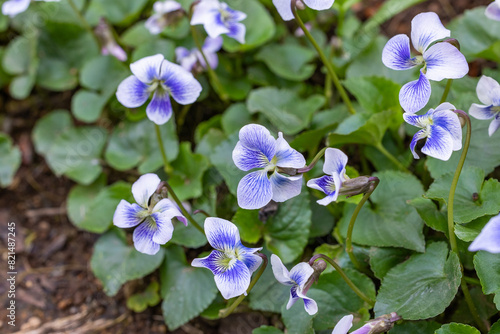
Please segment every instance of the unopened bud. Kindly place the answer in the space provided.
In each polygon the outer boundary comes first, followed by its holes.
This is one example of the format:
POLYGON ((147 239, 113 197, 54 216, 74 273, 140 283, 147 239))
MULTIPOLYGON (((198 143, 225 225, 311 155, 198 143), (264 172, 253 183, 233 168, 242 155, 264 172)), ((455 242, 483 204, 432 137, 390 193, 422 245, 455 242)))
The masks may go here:
POLYGON ((398 313, 392 312, 392 313, 381 316, 367 323, 363 326, 350 334, 379 334, 387 332, 391 330, 395 322, 402 318, 396 314, 398 313))
POLYGON ((326 262, 320 259, 314 262, 311 266, 314 270, 313 274, 310 277, 304 286, 303 293, 305 294, 312 285, 314 283, 318 280, 321 273, 325 270, 327 266, 326 262))
POLYGON ((300 0, 296 0, 296 5, 297 9, 302 10, 306 9, 305 8, 305 4, 300 0))
POLYGON ((460 44, 458 40, 453 38, 449 38, 442 41, 448 43, 454 46, 459 50, 460 50, 460 44))
POLYGON ((296 175, 298 172, 299 171, 295 168, 288 168, 278 167, 278 172, 281 173, 288 174, 286 175, 292 176, 296 175))
POLYGON ((354 196, 354 195, 363 194, 367 192, 371 189, 372 183, 370 177, 364 176, 360 176, 360 177, 349 179, 343 182, 340 190, 339 195, 354 196))

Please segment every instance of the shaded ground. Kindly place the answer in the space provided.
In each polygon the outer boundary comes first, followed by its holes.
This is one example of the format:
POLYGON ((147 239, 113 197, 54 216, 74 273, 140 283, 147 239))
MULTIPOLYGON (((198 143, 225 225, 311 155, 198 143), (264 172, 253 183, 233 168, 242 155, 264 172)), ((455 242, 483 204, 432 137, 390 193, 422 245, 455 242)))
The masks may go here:
MULTIPOLYGON (((7 222, 16 222, 16 269, 18 273, 16 288, 16 326, 14 330, 7 324, 6 271, 5 265, 0 272, 0 332, 39 333, 167 333, 159 306, 138 314, 128 311, 125 305, 127 295, 134 292, 133 285, 127 285, 113 298, 108 297, 102 292, 100 284, 90 271, 89 262, 93 245, 98 236, 90 233, 79 231, 66 218, 65 203, 67 194, 73 183, 65 178, 57 178, 50 171, 43 160, 33 152, 30 136, 34 123, 40 116, 53 109, 70 107, 71 92, 54 95, 38 90, 27 101, 11 101, 5 91, 0 96, 0 109, 7 111, 0 130, 10 134, 23 151, 23 164, 11 187, 0 190, 0 244, 2 263, 6 263, 7 257, 6 246, 7 222)), ((389 37, 398 33, 409 33, 411 19, 418 13, 424 11, 436 11, 445 23, 466 9, 488 4, 490 0, 453 0, 453 6, 450 0, 434 0, 425 2, 398 15, 381 27, 389 37)), ((256 313, 232 316, 219 322, 197 319, 174 332, 178 334, 219 333, 251 333, 252 329, 264 324, 275 323, 276 319, 256 313)), ((367 18, 374 14, 383 1, 377 0, 364 1, 355 8, 360 18, 367 18)))

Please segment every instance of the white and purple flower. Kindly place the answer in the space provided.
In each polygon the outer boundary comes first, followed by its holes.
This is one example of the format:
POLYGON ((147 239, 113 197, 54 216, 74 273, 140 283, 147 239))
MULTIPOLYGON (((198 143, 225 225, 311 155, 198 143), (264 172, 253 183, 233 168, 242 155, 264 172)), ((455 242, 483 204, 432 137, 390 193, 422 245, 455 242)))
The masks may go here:
POLYGON ((123 228, 130 228, 139 225, 133 232, 133 240, 135 248, 142 253, 153 255, 159 251, 161 245, 166 243, 171 239, 174 228, 171 219, 176 218, 187 226, 187 220, 181 213, 177 206, 168 199, 165 198, 158 201, 151 199, 161 182, 160 178, 155 174, 150 173, 141 176, 132 186, 132 193, 137 203, 131 204, 125 200, 121 200, 115 211, 113 218, 113 224, 118 227, 123 228))
POLYGON ((181 5, 177 1, 168 0, 166 1, 158 1, 154 3, 153 8, 154 14, 146 21, 145 26, 149 31, 150 33, 155 35, 159 34, 170 24, 171 18, 169 14, 177 11, 181 12, 183 10, 181 5))
POLYGON ((291 286, 289 302, 286 307, 288 309, 292 307, 299 298, 303 299, 305 309, 308 314, 313 315, 319 311, 316 303, 313 299, 307 297, 306 294, 309 288, 308 284, 315 270, 307 262, 302 262, 293 267, 289 272, 279 257, 272 253, 271 262, 273 273, 277 281, 284 285, 291 286))
MULTIPOLYGON (((2 14, 7 16, 14 17, 19 14, 27 10, 32 0, 6 0, 2 5, 2 14)), ((58 2, 61 0, 34 0, 37 1, 54 2, 58 2)))
POLYGON ((193 15, 191 21, 191 25, 196 25, 203 24, 208 35, 213 38, 225 34, 243 44, 245 43, 245 39, 246 29, 245 25, 239 22, 244 20, 247 16, 245 13, 230 8, 226 3, 220 2, 217 0, 203 0, 195 6, 193 15))
POLYGON ((500 21, 500 0, 495 0, 495 1, 488 5, 488 6, 485 11, 485 13, 486 17, 487 17, 494 20, 500 21))
POLYGON ((172 107, 170 99, 171 94, 173 99, 180 104, 185 105, 191 104, 195 102, 199 96, 202 88, 199 82, 194 78, 192 74, 178 65, 165 60, 163 55, 158 54, 156 55, 143 58, 131 64, 130 67, 133 74, 124 80, 118 87, 116 95, 119 102, 128 108, 135 108, 144 104, 148 99, 151 93, 154 93, 153 97, 146 110, 147 115, 150 120, 159 125, 166 123, 172 117, 172 107))
POLYGON ((420 74, 419 79, 406 84, 401 88, 399 96, 401 106, 407 113, 415 113, 423 108, 427 103, 431 95, 431 86, 429 80, 438 81, 445 79, 456 79, 461 78, 467 74, 469 69, 466 59, 456 47, 447 42, 437 43, 431 46, 433 42, 450 36, 450 31, 443 26, 437 14, 430 12, 419 14, 412 19, 411 37, 414 48, 423 55, 411 57, 409 37, 404 34, 396 35, 389 40, 383 49, 382 60, 385 66, 394 70, 406 70, 423 64, 420 74))
POLYGON ((469 247, 469 251, 478 251, 483 250, 492 253, 500 253, 500 214, 490 219, 480 233, 472 243, 469 247))
POLYGON ((276 202, 283 202, 300 194, 302 185, 302 175, 289 176, 285 176, 279 173, 280 168, 286 168, 297 169, 305 166, 305 160, 302 154, 291 148, 280 131, 278 139, 275 139, 265 127, 257 124, 250 124, 243 127, 239 133, 239 140, 233 151, 232 156, 234 163, 240 170, 247 171, 257 168, 261 169, 260 170, 249 173, 238 183, 237 193, 238 205, 245 209, 258 209, 264 207, 272 200, 276 202))
POLYGON ((250 283, 252 273, 258 269, 262 262, 262 258, 254 253, 259 251, 263 248, 248 248, 242 245, 238 229, 234 224, 229 221, 218 218, 210 217, 205 220, 204 227, 207 239, 209 243, 214 249, 209 256, 202 258, 197 258, 192 261, 192 266, 197 267, 203 267, 211 270, 214 275, 214 279, 217 287, 225 299, 229 299, 246 293, 250 283))
POLYGON ((117 59, 123 62, 127 60, 127 53, 120 46, 116 41, 110 28, 108 24, 104 18, 101 18, 99 23, 94 30, 101 44, 101 55, 111 55, 117 59))
POLYGON ((308 187, 322 191, 327 195, 325 198, 317 201, 318 204, 326 206, 332 202, 337 200, 343 182, 350 178, 346 175, 346 166, 348 158, 341 150, 332 148, 327 148, 325 154, 325 162, 323 166, 323 172, 329 175, 325 175, 319 178, 309 180, 307 183, 308 187))
POLYGON ((435 109, 430 109, 425 115, 415 115, 406 113, 402 116, 406 122, 422 129, 415 134, 410 144, 410 148, 415 159, 420 159, 415 150, 416 143, 421 139, 427 138, 425 144, 421 150, 422 153, 435 158, 446 161, 451 157, 452 152, 462 149, 462 130, 459 118, 454 111, 456 108, 449 103, 443 103, 435 109))
POLYGON ((347 334, 349 330, 353 325, 352 323, 353 321, 353 315, 348 315, 346 316, 345 316, 337 323, 332 332, 332 334, 347 334))
MULTIPOLYGON (((293 13, 291 9, 291 5, 292 1, 297 1, 295 0, 273 0, 273 3, 283 20, 288 21, 294 19, 293 13)), ((317 10, 326 10, 331 8, 335 0, 302 0, 304 4, 312 9, 317 10)))
POLYGON ((500 84, 492 78, 483 75, 479 81, 476 90, 479 100, 485 105, 472 104, 469 110, 469 114, 477 119, 484 120, 493 118, 488 130, 489 136, 491 136, 497 131, 500 126, 500 84))
MULTIPOLYGON (((190 50, 184 47, 177 47, 175 51, 176 57, 177 62, 186 70, 192 72, 201 72, 202 69, 208 68, 203 57, 203 56, 199 50, 195 48, 190 50)), ((221 49, 223 41, 221 36, 215 38, 207 37, 202 48, 204 54, 209 64, 212 69, 216 69, 218 65, 218 59, 217 52, 221 49)))

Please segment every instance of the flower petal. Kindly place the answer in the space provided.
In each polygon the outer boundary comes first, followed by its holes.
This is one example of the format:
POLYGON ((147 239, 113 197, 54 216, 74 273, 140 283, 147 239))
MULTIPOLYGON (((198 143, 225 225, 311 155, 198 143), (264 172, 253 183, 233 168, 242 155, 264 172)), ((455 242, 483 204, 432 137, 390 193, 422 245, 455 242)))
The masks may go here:
POLYGON ((483 104, 487 105, 491 105, 500 106, 500 84, 495 80, 487 76, 483 75, 479 81, 476 90, 479 99, 483 104))
POLYGON ((453 151, 460 150, 462 147, 462 129, 459 117, 453 111, 449 110, 435 110, 432 116, 433 124, 442 128, 449 132, 453 140, 453 151))
POLYGON ((271 256, 271 264, 273 273, 276 280, 282 284, 287 285, 294 285, 294 282, 291 280, 289 271, 287 269, 284 265, 281 260, 277 255, 273 254, 271 256))
POLYGON ((255 168, 265 168, 269 163, 269 161, 265 154, 261 151, 249 149, 241 144, 240 140, 236 145, 232 153, 232 157, 235 164, 239 169, 244 171, 248 171, 255 168))
POLYGON ((219 0, 204 0, 197 4, 194 8, 193 16, 192 16, 190 25, 194 25, 203 24, 219 11, 219 0))
POLYGON ((8 16, 13 17, 27 10, 30 4, 31 0, 8 0, 2 4, 2 14, 8 16))
POLYGON ((223 272, 227 269, 224 265, 229 259, 225 253, 218 250, 213 250, 207 257, 201 258, 196 258, 192 261, 191 265, 194 267, 202 267, 211 270, 214 275, 217 275, 223 272))
POLYGON ((197 81, 191 73, 180 66, 171 62, 164 60, 161 70, 161 79, 165 81, 165 84, 168 88, 174 100, 180 104, 185 105, 191 104, 195 102, 199 96, 202 90, 201 84, 197 81))
POLYGON ((113 224, 118 227, 123 228, 128 228, 133 227, 139 224, 143 220, 144 216, 141 216, 140 213, 148 212, 143 208, 136 204, 131 204, 125 200, 121 200, 116 209, 113 218, 113 224))
POLYGON ((485 15, 490 19, 500 21, 500 1, 496 0, 496 1, 488 5, 488 6, 485 11, 485 15))
POLYGON ((431 93, 431 86, 429 81, 425 75, 421 70, 420 74, 419 79, 408 83, 403 86, 400 91, 399 96, 400 103, 402 107, 406 112, 411 113, 415 113, 420 110, 426 105, 429 100, 431 93))
POLYGON ((317 10, 326 10, 331 8, 335 0, 303 0, 303 1, 306 5, 312 9, 317 10))
POLYGON ((134 198, 139 205, 144 208, 148 208, 149 199, 156 190, 161 181, 157 175, 152 173, 148 173, 141 176, 132 186, 132 193, 134 198))
MULTIPOLYGON (((240 253, 239 260, 241 260, 248 268, 251 274, 257 270, 259 268, 263 261, 263 259, 259 256, 250 252, 243 252, 245 253, 240 253)), ((240 250, 241 252, 241 248, 237 248, 240 250)))
POLYGON ((309 263, 303 262, 301 262, 294 266, 290 271, 290 277, 300 288, 299 290, 303 288, 314 272, 314 270, 309 263))
POLYGON ((318 312, 318 308, 317 304, 313 299, 306 296, 302 296, 298 295, 303 299, 304 303, 304 306, 307 313, 312 316, 318 312))
POLYGON ((476 238, 471 244, 468 249, 472 252, 482 250, 487 251, 491 253, 500 253, 500 214, 490 219, 480 233, 476 238))
POLYGON ((446 161, 450 158, 453 151, 454 144, 453 139, 450 133, 439 126, 431 125, 427 138, 426 142, 421 151, 425 154, 441 160, 446 161))
POLYGON ((286 177, 276 172, 274 172, 269 179, 271 183, 272 191, 272 200, 276 202, 283 202, 294 197, 299 195, 301 191, 302 185, 302 175, 286 177))
POLYGON ((470 108, 469 110, 469 114, 475 118, 481 120, 486 120, 495 117, 498 112, 494 110, 493 109, 494 105, 486 106, 485 106, 473 103, 470 108))
POLYGON ((411 57, 410 48, 410 41, 408 36, 404 34, 400 34, 393 37, 387 42, 383 50, 382 55, 382 61, 386 67, 395 70, 405 70, 413 68, 417 65, 414 58, 411 57))
POLYGON ((488 132, 490 137, 497 131, 500 126, 500 118, 498 114, 497 113, 497 117, 490 123, 489 129, 488 127, 488 132))
POLYGON ((170 100, 169 94, 164 91, 157 90, 154 94, 153 98, 146 108, 146 113, 149 120, 158 125, 165 124, 171 117, 173 112, 172 107, 170 100))
POLYGON ((210 217, 205 220, 204 228, 207 239, 209 243, 214 249, 222 251, 227 250, 234 250, 236 246, 240 241, 240 237, 238 229, 234 224, 229 221, 220 218, 210 217))
POLYGON ((146 20, 145 25, 146 28, 151 34, 156 35, 160 34, 164 29, 166 27, 167 23, 165 19, 162 14, 154 14, 146 20))
POLYGON ((153 6, 153 10, 157 13, 162 14, 168 13, 176 10, 180 10, 182 7, 178 2, 170 0, 166 0, 168 1, 159 1, 155 2, 153 6))
POLYGON ((454 46, 445 42, 441 42, 430 47, 423 55, 426 65, 427 70, 426 75, 429 80, 439 81, 443 79, 456 79, 464 77, 469 72, 469 67, 463 54, 454 46))
POLYGON ((338 195, 336 191, 334 191, 334 192, 328 195, 322 199, 318 200, 317 199, 317 203, 321 205, 326 206, 333 202, 337 200, 338 196, 338 195))
POLYGON ((425 130, 420 130, 414 135, 410 144, 410 148, 413 155, 415 159, 419 159, 420 158, 418 154, 415 151, 415 147, 417 143, 420 139, 426 138, 427 134, 426 136, 425 130))
POLYGON ((164 244, 168 242, 172 237, 174 229, 171 218, 168 214, 163 214, 158 212, 151 214, 151 219, 155 220, 156 226, 156 230, 152 238, 152 241, 158 244, 164 244))
POLYGON ((229 20, 234 21, 241 21, 245 19, 246 19, 247 15, 246 13, 230 8, 226 3, 221 3, 221 6, 222 10, 226 11, 230 17, 229 20))
POLYGON ((239 142, 247 149, 260 152, 264 154, 268 161, 271 161, 275 155, 277 150, 277 144, 275 139, 265 127, 257 124, 248 124, 241 128, 239 132, 239 142))
POLYGON ((157 54, 157 55, 146 57, 139 60, 131 64, 130 68, 133 74, 141 81, 148 84, 154 80, 160 78, 161 68, 165 57, 161 54, 157 54))
POLYGON ((135 108, 140 106, 144 104, 147 100, 149 96, 148 85, 139 80, 133 75, 125 79, 121 82, 117 89, 116 96, 119 102, 123 105, 128 108, 135 108))
POLYGON ((341 150, 333 148, 327 148, 325 154, 325 162, 323 168, 324 173, 331 175, 335 173, 340 175, 344 175, 346 166, 348 159, 347 155, 342 152, 341 150))
POLYGON ((350 328, 352 327, 353 315, 346 315, 337 323, 332 333, 333 334, 347 334, 350 328))
POLYGON ((279 132, 278 138, 276 141, 276 151, 275 155, 277 160, 276 163, 277 166, 287 168, 301 168, 306 165, 306 161, 303 155, 296 150, 290 147, 287 141, 283 137, 283 133, 279 132))
POLYGON ((404 118, 405 122, 411 125, 422 128, 425 128, 427 123, 431 123, 429 119, 431 114, 429 112, 423 115, 417 115, 408 113, 404 113, 403 116, 403 120, 404 118))
POLYGON ((257 171, 248 174, 240 180, 237 190, 237 196, 238 204, 241 208, 250 210, 262 208, 264 206, 269 203, 273 196, 271 183, 267 176, 267 172, 265 171, 257 171))
POLYGON ((443 110, 453 110, 451 111, 458 109, 455 106, 450 103, 446 102, 442 103, 433 111, 435 112, 443 110))
POLYGON ((226 35, 232 38, 233 38, 242 44, 245 44, 245 41, 246 27, 244 24, 235 22, 228 22, 227 25, 227 29, 228 27, 229 31, 226 35))
POLYGON ((213 53, 217 52, 221 49, 223 42, 223 40, 221 36, 214 38, 207 37, 204 42, 204 44, 202 48, 205 53, 213 53))
POLYGON ((291 9, 291 0, 274 0, 272 1, 276 8, 279 14, 282 18, 283 20, 288 21, 294 19, 294 16, 291 9))
POLYGON ((142 253, 153 255, 157 253, 161 246, 153 241, 153 237, 156 231, 156 227, 154 223, 149 219, 148 219, 140 225, 134 230, 133 234, 133 238, 134 246, 136 250, 142 253))
POLYGON ((307 182, 307 186, 311 188, 319 190, 325 193, 325 194, 330 195, 334 193, 336 189, 333 177, 330 175, 325 175, 319 178, 311 179, 307 182))
POLYGON ((219 274, 215 275, 215 282, 217 286, 223 297, 223 298, 228 299, 239 296, 245 294, 250 284, 250 279, 251 275, 248 268, 242 261, 236 260, 232 267, 225 271, 219 274))
POLYGON ((413 45, 415 49, 422 53, 427 49, 432 42, 448 37, 450 37, 450 30, 446 29, 441 22, 437 14, 433 12, 427 12, 425 13, 420 13, 414 17, 411 23, 411 37, 413 45))
POLYGON ((165 215, 170 218, 168 219, 176 218, 180 221, 186 226, 188 225, 188 222, 185 216, 183 216, 181 212, 175 203, 168 199, 164 198, 164 199, 160 200, 154 207, 152 211, 154 213, 162 213, 160 214, 165 215))
POLYGON ((299 298, 299 297, 297 293, 298 286, 297 285, 293 285, 290 291, 290 297, 286 307, 287 310, 291 308, 299 298))

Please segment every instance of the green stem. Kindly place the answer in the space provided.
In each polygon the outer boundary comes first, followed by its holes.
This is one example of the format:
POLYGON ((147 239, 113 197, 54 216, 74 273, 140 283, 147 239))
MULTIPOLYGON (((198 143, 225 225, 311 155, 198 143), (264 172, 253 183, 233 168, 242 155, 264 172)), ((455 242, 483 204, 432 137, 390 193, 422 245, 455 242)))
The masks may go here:
POLYGON ((374 306, 375 302, 370 298, 363 293, 348 277, 342 269, 334 260, 327 256, 323 254, 317 254, 310 259, 309 264, 311 265, 317 260, 321 258, 322 259, 328 262, 341 276, 347 284, 359 297, 365 301, 372 307, 374 306))
POLYGON ((452 82, 453 84, 453 79, 448 79, 446 86, 439 104, 446 102, 447 98, 451 88, 452 82))
POLYGON ((348 254, 351 261, 359 271, 364 271, 364 269, 356 258, 353 251, 352 240, 352 235, 355 222, 360 211, 364 204, 368 199, 378 185, 380 181, 377 177, 373 177, 371 181, 373 182, 371 187, 369 191, 365 193, 363 197, 356 207, 351 217, 350 222, 348 228, 347 235, 345 240, 346 244, 346 251, 348 254))
POLYGON ((398 169, 399 169, 404 172, 409 172, 407 168, 403 165, 402 165, 400 161, 393 156, 390 152, 386 150, 384 146, 380 143, 379 143, 374 146, 381 152, 381 153, 398 167, 398 169))
POLYGON ((324 155, 326 150, 329 147, 325 147, 320 151, 319 151, 308 166, 301 168, 297 170, 297 173, 304 173, 308 172, 314 168, 314 167, 317 163, 323 156, 324 155))
POLYGON ((296 6, 294 1, 291 2, 291 7, 294 17, 308 39, 316 50, 327 70, 343 101, 346 105, 348 110, 351 114, 355 114, 356 112, 352 105, 348 95, 341 83, 336 73, 331 64, 314 38, 306 27, 298 14, 296 6))
POLYGON ((256 274, 254 276, 245 294, 240 295, 230 306, 226 308, 219 311, 219 316, 220 318, 224 318, 230 315, 243 300, 249 293, 260 278, 264 271, 267 266, 268 262, 267 256, 261 253, 260 253, 255 254, 259 256, 263 259, 263 263, 256 274))
POLYGON ((471 122, 469 117, 463 110, 455 110, 456 113, 466 121, 467 128, 465 141, 461 156, 451 184, 447 205, 448 223, 448 228, 449 240, 452 251, 455 252, 459 260, 461 272, 462 272, 461 287, 466 302, 473 317, 475 322, 483 333, 487 333, 487 329, 480 317, 472 299, 464 274, 463 266, 460 261, 460 256, 457 242, 454 230, 454 220, 453 216, 454 198, 460 175, 466 158, 470 143, 471 137, 471 122))
POLYGON ((172 173, 172 169, 169 164, 164 145, 163 140, 161 135, 161 131, 159 125, 155 124, 155 129, 159 146, 159 147, 162 157, 164 165, 164 170, 168 175, 172 173))
POLYGON ((178 131, 180 131, 180 130, 184 124, 185 120, 187 114, 190 109, 191 105, 190 104, 188 105, 184 105, 180 112, 178 117, 177 120, 178 127, 178 131))
POLYGON ((475 278, 464 276, 463 277, 464 279, 467 283, 479 286, 481 286, 481 284, 479 280, 475 278))
POLYGON ((68 0, 68 2, 70 6, 73 10, 81 23, 86 30, 92 35, 98 46, 100 45, 100 44, 99 40, 95 34, 95 33, 92 28, 86 20, 81 13, 78 8, 73 1, 74 0, 68 0))

